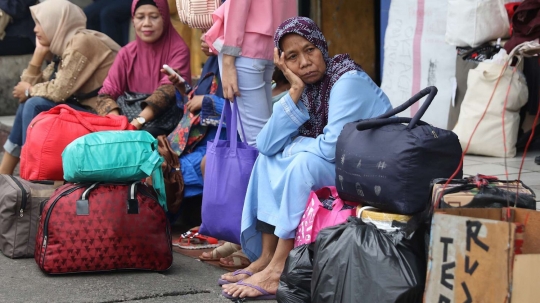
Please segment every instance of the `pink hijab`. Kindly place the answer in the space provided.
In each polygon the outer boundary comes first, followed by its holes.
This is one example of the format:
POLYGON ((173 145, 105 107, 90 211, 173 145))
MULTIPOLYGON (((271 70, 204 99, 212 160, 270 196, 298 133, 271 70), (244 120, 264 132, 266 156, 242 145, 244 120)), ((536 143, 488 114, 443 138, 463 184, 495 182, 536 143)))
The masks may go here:
MULTIPOLYGON (((167 0, 153 0, 155 3, 163 19, 163 24, 164 28, 163 33, 159 40, 151 44, 145 43, 137 36, 135 41, 131 42, 120 50, 111 68, 99 94, 110 94, 115 100, 126 91, 151 94, 160 86, 166 84, 171 84, 166 75, 160 72, 162 65, 167 64, 173 68, 179 70, 181 76, 185 79, 191 79, 190 64, 190 57, 189 48, 181 37, 176 31, 172 25, 167 0)), ((135 13, 135 7, 140 0, 133 0, 132 7, 132 18, 135 13)))

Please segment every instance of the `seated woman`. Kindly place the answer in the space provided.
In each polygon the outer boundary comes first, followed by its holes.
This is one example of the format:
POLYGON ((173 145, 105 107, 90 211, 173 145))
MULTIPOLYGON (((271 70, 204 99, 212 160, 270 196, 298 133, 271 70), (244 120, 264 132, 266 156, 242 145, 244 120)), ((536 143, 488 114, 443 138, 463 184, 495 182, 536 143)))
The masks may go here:
POLYGON ((86 18, 82 10, 73 3, 63 0, 47 0, 30 8, 35 23, 36 43, 36 48, 28 67, 21 76, 21 82, 14 88, 13 95, 21 103, 17 111, 13 127, 8 139, 4 145, 5 153, 0 166, 0 174, 12 174, 19 159, 21 148, 26 139, 26 130, 32 119, 42 111, 46 111, 61 103, 65 103, 78 110, 91 111, 95 109, 97 94, 120 47, 106 35, 85 29, 86 18), (42 71, 41 67, 44 61, 51 53, 59 58, 42 71))
POLYGON ((337 139, 343 127, 347 123, 380 115, 391 109, 390 102, 384 93, 348 55, 338 55, 329 59, 327 44, 322 33, 312 20, 304 17, 296 17, 287 20, 278 28, 274 38, 276 47, 273 59, 292 85, 288 93, 274 105, 272 116, 256 139, 260 154, 255 164, 247 191, 242 219, 241 236, 242 248, 253 262, 242 271, 226 274, 220 277, 228 282, 223 286, 223 295, 229 298, 243 298, 268 297, 276 293, 280 276, 286 259, 293 247, 295 232, 305 208, 310 191, 335 183, 335 152, 337 139))
POLYGON ((131 123, 138 129, 143 129, 149 132, 155 137, 169 133, 177 126, 182 114, 176 105, 175 90, 167 75, 162 72, 162 66, 166 64, 180 71, 180 75, 188 81, 191 77, 189 48, 173 27, 170 20, 168 4, 166 0, 134 0, 132 6, 133 23, 137 39, 121 49, 99 93, 97 106, 99 115, 116 114, 130 115, 127 111, 129 106, 125 102, 119 105, 116 100, 127 92, 149 95, 143 102, 134 104, 138 107, 132 110, 139 114, 134 116, 131 123))

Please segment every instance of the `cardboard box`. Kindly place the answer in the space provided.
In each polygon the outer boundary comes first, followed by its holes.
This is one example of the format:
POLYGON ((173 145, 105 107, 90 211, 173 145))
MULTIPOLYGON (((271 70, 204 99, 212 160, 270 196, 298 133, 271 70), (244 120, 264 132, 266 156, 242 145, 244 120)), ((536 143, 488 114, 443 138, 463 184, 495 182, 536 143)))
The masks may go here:
POLYGON ((427 280, 424 301, 428 303, 473 302, 508 302, 517 303, 540 302, 540 281, 537 277, 540 269, 540 212, 522 209, 447 209, 434 215, 432 223, 427 280), (525 224, 524 233, 517 236, 523 239, 522 254, 514 255, 514 247, 516 227, 516 223, 525 224), (510 222, 503 221, 508 217, 510 222))

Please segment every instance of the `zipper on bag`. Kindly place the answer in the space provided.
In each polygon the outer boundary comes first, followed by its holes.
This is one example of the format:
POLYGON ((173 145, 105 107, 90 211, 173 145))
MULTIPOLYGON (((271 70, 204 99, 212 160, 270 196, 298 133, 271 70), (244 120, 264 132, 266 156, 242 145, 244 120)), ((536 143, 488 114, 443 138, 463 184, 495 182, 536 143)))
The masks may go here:
MULTIPOLYGON (((41 257, 41 263, 40 268, 44 268, 46 253, 48 237, 48 225, 50 216, 55 205, 58 201, 61 198, 72 193, 73 192, 81 188, 85 187, 85 185, 79 185, 70 189, 59 194, 51 204, 46 214, 43 229, 43 237, 41 257)), ((44 200, 42 204, 44 208, 45 205, 48 200, 44 200)))
POLYGON ((431 135, 432 134, 434 138, 438 138, 438 136, 433 128, 434 127, 430 124, 429 123, 429 127, 431 131, 431 135))
POLYGON ((21 205, 19 211, 19 216, 22 217, 24 216, 24 209, 26 208, 27 202, 27 195, 28 193, 20 181, 15 177, 11 175, 9 175, 13 181, 17 184, 17 186, 21 189, 22 195, 21 205))
POLYGON ((73 192, 81 188, 86 187, 83 185, 78 185, 68 190, 63 192, 59 195, 56 198, 51 204, 51 205, 48 210, 46 215, 43 230, 44 239, 48 236, 48 224, 50 216, 55 205, 58 201, 61 198, 72 193, 73 192))

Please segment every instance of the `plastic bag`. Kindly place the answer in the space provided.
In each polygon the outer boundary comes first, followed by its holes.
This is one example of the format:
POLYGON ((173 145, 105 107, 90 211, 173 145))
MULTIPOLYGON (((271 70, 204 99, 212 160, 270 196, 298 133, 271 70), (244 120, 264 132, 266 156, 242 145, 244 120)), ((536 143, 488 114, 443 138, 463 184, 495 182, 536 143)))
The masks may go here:
POLYGON ((311 302, 311 283, 313 268, 313 252, 314 244, 310 243, 294 248, 289 254, 282 274, 276 296, 279 303, 307 303, 311 302))
POLYGON ((317 303, 344 302, 376 302, 380 303, 401 302, 422 302, 425 283, 426 270, 425 241, 423 229, 419 229, 408 238, 404 231, 388 232, 382 232, 372 225, 365 224, 359 218, 349 217, 348 223, 324 229, 320 232, 315 243, 313 266, 311 301, 317 303))
POLYGON ((501 48, 498 53, 493 56, 493 58, 489 59, 487 59, 483 62, 488 62, 495 63, 502 66, 503 65, 505 64, 508 59, 508 55, 505 49, 503 48, 501 48))

